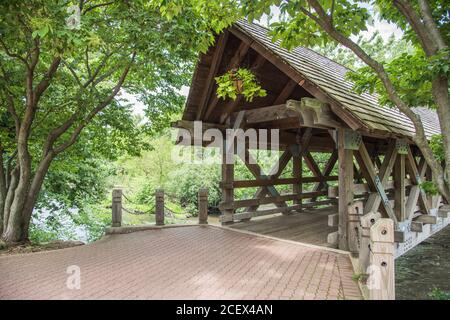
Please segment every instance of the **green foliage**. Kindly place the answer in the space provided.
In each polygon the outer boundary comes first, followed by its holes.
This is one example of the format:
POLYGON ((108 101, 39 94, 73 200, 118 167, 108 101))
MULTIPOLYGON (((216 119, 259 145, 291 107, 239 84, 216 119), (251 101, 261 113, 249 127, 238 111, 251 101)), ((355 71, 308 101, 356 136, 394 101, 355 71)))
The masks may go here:
POLYGON ((430 181, 425 181, 420 184, 420 187, 426 194, 431 196, 440 194, 437 186, 434 182, 430 181))
POLYGON ((436 300, 450 300, 450 292, 446 292, 436 287, 434 287, 430 293, 428 295, 431 299, 436 300))
POLYGON ((443 139, 441 134, 437 134, 439 135, 433 135, 430 140, 430 146, 433 152, 433 153, 438 161, 443 162, 445 159, 444 148, 443 143, 443 139))
POLYGON ((216 77, 215 79, 218 86, 217 91, 217 97, 225 99, 228 97, 235 100, 240 93, 248 101, 252 101, 256 97, 263 97, 267 95, 266 90, 262 89, 255 76, 251 71, 245 68, 240 68, 238 69, 234 69, 227 72, 221 76, 216 77))

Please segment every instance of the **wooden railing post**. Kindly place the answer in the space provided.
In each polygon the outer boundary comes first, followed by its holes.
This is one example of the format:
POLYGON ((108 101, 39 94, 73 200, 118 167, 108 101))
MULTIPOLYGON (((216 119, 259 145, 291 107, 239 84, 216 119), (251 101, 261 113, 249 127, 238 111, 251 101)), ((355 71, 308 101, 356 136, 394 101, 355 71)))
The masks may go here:
POLYGON ((198 212, 199 224, 207 224, 208 214, 208 189, 206 188, 201 188, 198 193, 198 212))
POLYGON ((370 231, 372 226, 381 218, 381 214, 378 212, 369 212, 361 217, 360 239, 359 264, 360 268, 360 272, 366 273, 370 263, 370 231))
POLYGON ((395 300, 395 283, 394 260, 394 223, 392 219, 385 218, 381 218, 370 228, 370 270, 368 282, 369 294, 369 298, 372 300, 395 300))
POLYGON ((164 190, 162 189, 157 189, 155 193, 155 224, 159 226, 164 225, 164 190))
POLYGON ((112 227, 120 227, 122 223, 122 189, 118 188, 116 188, 112 190, 112 227))

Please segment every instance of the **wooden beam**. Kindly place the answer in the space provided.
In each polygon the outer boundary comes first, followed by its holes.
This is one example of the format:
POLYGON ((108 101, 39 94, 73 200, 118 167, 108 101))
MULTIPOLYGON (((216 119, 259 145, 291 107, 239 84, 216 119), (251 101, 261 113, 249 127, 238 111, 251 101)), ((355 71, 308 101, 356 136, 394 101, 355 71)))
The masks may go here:
POLYGON ((349 207, 353 201, 353 151, 344 148, 345 131, 342 129, 338 129, 338 148, 339 170, 339 224, 338 228, 339 240, 339 249, 348 250, 349 246, 348 241, 348 227, 347 229, 349 207))
POLYGON ((396 160, 393 172, 394 172, 394 185, 395 189, 394 202, 394 210, 398 220, 401 221, 405 221, 406 217, 406 206, 405 208, 406 200, 405 169, 405 154, 399 154, 396 160))
POLYGON ((331 154, 325 166, 321 175, 322 181, 321 181, 317 183, 313 186, 312 191, 322 190, 324 188, 328 188, 328 183, 327 185, 326 181, 330 181, 325 178, 328 177, 331 173, 338 159, 338 153, 336 148, 331 154))
MULTIPOLYGON (((261 168, 256 162, 256 161, 252 156, 249 151, 248 148, 245 148, 245 152, 243 156, 241 152, 238 152, 238 154, 241 158, 245 165, 254 176, 255 177, 257 181, 263 181, 269 178, 263 172, 261 168)), ((266 185, 262 187, 272 196, 277 197, 281 195, 279 193, 273 185, 266 185)), ((285 207, 288 205, 284 202, 280 203, 276 203, 276 205, 281 207, 285 207)))
POLYGON ((423 230, 423 223, 421 222, 412 221, 410 227, 411 231, 416 232, 422 232, 423 230))
MULTIPOLYGON (((278 178, 281 174, 284 169, 292 156, 292 153, 288 150, 282 154, 279 160, 277 165, 274 166, 268 176, 268 178, 278 178)), ((312 128, 307 128, 303 133, 300 143, 302 147, 300 157, 307 150, 311 140, 312 134, 312 128)), ((255 194, 253 198, 260 198, 264 197, 267 193, 264 189, 260 188, 255 194)), ((258 205, 254 206, 253 205, 245 211, 255 211, 258 207, 258 205)))
POLYGON ((424 214, 420 215, 414 218, 414 221, 419 222, 426 224, 436 224, 437 222, 437 217, 435 216, 424 214))
POLYGON ((357 157, 360 167, 366 178, 370 189, 377 192, 370 195, 367 201, 364 209, 364 213, 379 211, 378 210, 380 203, 381 203, 389 218, 393 220, 396 228, 398 224, 397 218, 385 193, 385 184, 395 163, 395 159, 397 155, 397 151, 395 148, 395 141, 390 141, 390 146, 380 169, 379 176, 376 175, 375 168, 363 141, 360 145, 358 152, 359 157, 357 157))
POLYGON ((275 197, 268 197, 252 199, 239 200, 228 202, 221 202, 218 207, 222 210, 228 210, 235 209, 243 207, 252 206, 257 206, 265 204, 269 204, 282 203, 286 201, 292 201, 298 199, 307 199, 323 195, 326 195, 326 191, 319 191, 315 192, 305 192, 300 195, 296 194, 288 194, 282 195, 275 197))
POLYGON ((203 91, 199 106, 197 111, 196 120, 202 119, 203 113, 208 101, 215 83, 214 78, 216 76, 223 54, 228 37, 229 33, 230 32, 226 31, 219 36, 209 71, 205 84, 206 84, 205 90, 203 91))
MULTIPOLYGON (((234 159, 234 150, 229 150, 225 138, 223 142, 222 163, 222 181, 225 183, 233 183, 234 179, 234 163, 230 163, 230 159, 234 159)), ((221 219, 222 224, 228 224, 233 222, 233 215, 234 211, 233 208, 226 208, 221 210, 222 214, 221 219)), ((230 188, 222 188, 222 203, 229 203, 234 201, 234 189, 230 188)))
POLYGON ((219 183, 220 187, 241 188, 247 188, 267 186, 276 185, 283 185, 305 183, 316 183, 326 181, 337 181, 339 176, 327 176, 325 177, 312 177, 290 178, 282 178, 272 179, 272 178, 256 180, 235 180, 232 184, 226 185, 221 182, 219 183))
MULTIPOLYGON (((406 169, 410 176, 410 178, 413 184, 419 185, 424 177, 426 170, 427 165, 424 159, 422 161, 419 165, 420 171, 417 167, 416 161, 411 151, 411 149, 408 144, 407 149, 408 151, 406 165, 406 169)), ((430 214, 427 198, 425 192, 419 188, 419 194, 418 199, 419 205, 425 214, 430 214)))
MULTIPOLYGON (((270 179, 275 179, 279 177, 291 158, 292 156, 290 150, 285 150, 278 161, 276 165, 274 165, 269 173, 267 178, 270 179)), ((263 188, 261 188, 254 194, 253 199, 257 199, 266 196, 267 192, 267 190, 263 188)), ((251 205, 245 210, 248 211, 255 211, 259 206, 259 204, 255 205, 251 205)))
MULTIPOLYGON (((363 183, 359 184, 354 184, 353 190, 353 194, 356 196, 360 196, 369 194, 371 191, 369 187, 366 183, 363 183)), ((337 198, 338 196, 338 187, 334 186, 330 186, 329 188, 328 186, 328 197, 331 198, 337 198)), ((385 190, 388 191, 393 190, 395 189, 394 182, 392 181, 388 181, 385 185, 385 190)), ((405 179, 404 185, 407 187, 411 186, 411 183, 409 179, 405 179)))
POLYGON ((287 108, 295 110, 301 114, 302 119, 305 126, 312 127, 314 126, 326 128, 336 128, 343 127, 342 123, 339 120, 333 112, 332 112, 328 103, 325 103, 317 99, 308 97, 303 97, 300 101, 292 100, 288 100, 286 103, 287 108))
POLYGON ((264 122, 268 122, 276 120, 289 119, 293 119, 297 120, 297 127, 300 127, 300 115, 297 111, 287 108, 285 104, 276 105, 247 110, 246 113, 246 124, 249 125, 264 122))
MULTIPOLYGON (((292 172, 293 176, 296 181, 292 184, 292 192, 295 194, 301 194, 302 192, 302 159, 300 151, 301 146, 299 144, 295 144, 290 146, 293 158, 292 165, 292 172)), ((298 200, 294 200, 294 204, 302 205, 302 200, 300 199, 296 199, 298 200)))
MULTIPOLYGON (((241 42, 241 43, 238 48, 231 60, 226 69, 228 71, 232 69, 237 67, 242 61, 246 55, 250 47, 250 44, 246 42, 241 42)), ((206 111, 205 115, 203 119, 207 120, 216 106, 218 102, 218 99, 217 94, 214 94, 210 103, 206 111)))
POLYGON ((291 79, 288 80, 288 81, 281 92, 274 101, 272 105, 285 104, 287 100, 297 86, 298 85, 296 82, 291 79))

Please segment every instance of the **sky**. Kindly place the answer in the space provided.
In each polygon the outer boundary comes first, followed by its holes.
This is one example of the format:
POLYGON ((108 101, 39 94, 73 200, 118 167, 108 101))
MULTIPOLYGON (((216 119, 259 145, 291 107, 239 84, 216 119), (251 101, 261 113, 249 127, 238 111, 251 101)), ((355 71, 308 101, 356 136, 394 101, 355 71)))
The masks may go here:
MULTIPOLYGON (((374 33, 378 31, 385 41, 393 34, 394 34, 396 38, 400 38, 402 34, 402 31, 396 27, 396 26, 385 21, 381 21, 376 19, 375 20, 372 26, 368 26, 368 30, 361 33, 364 36, 369 38, 374 33)), ((129 103, 133 104, 134 113, 138 115, 144 115, 145 105, 138 101, 135 96, 132 95, 125 92, 122 92, 121 98, 128 100, 129 103)), ((278 20, 280 13, 279 9, 276 7, 272 7, 271 14, 270 22, 274 22, 278 20)), ((189 92, 189 87, 185 86, 180 90, 180 94, 181 94, 187 97, 189 92)), ((268 16, 263 16, 259 23, 260 24, 267 27, 268 21, 268 16)), ((356 37, 353 37, 353 40, 356 40, 356 37)), ((369 11, 372 9, 368 7, 369 11)))

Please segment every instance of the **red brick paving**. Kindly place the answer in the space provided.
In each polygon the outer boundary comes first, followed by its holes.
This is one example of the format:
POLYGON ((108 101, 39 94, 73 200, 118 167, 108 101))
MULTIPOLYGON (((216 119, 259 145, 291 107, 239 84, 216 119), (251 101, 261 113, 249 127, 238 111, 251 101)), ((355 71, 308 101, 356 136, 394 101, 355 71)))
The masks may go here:
POLYGON ((360 299, 361 295, 357 285, 351 278, 353 271, 349 257, 340 253, 209 226, 205 227, 193 226, 178 228, 168 228, 121 235, 113 235, 90 245, 66 249, 22 255, 0 257, 0 299, 360 299), (72 265, 80 266, 81 275, 80 289, 68 289, 66 285, 68 276, 67 267, 72 265))

